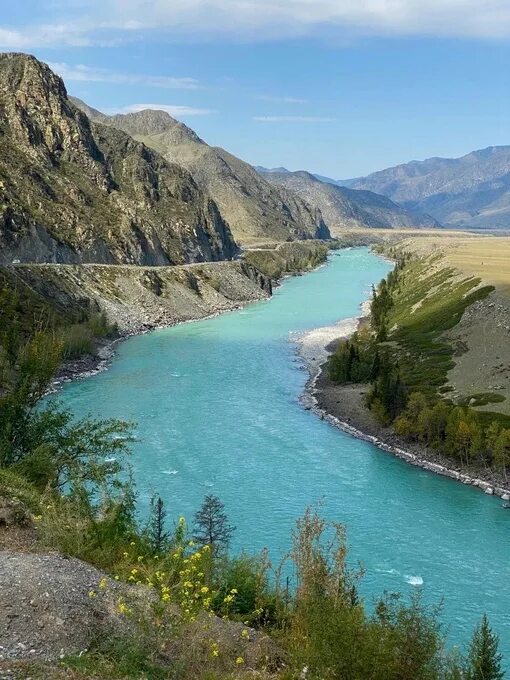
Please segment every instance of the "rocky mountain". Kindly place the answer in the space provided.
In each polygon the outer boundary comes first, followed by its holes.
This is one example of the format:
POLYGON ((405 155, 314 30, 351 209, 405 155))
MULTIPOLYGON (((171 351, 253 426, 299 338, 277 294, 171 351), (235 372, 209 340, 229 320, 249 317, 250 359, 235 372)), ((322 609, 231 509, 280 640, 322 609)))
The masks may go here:
POLYGON ((375 228, 434 227, 439 225, 435 220, 425 215, 415 213, 398 205, 386 197, 369 191, 354 190, 334 185, 320 180, 316 176, 304 171, 294 172, 264 171, 264 176, 268 181, 296 193, 308 203, 320 209, 333 235, 338 228, 353 228, 366 227, 375 228))
MULTIPOLYGON (((319 210, 306 204, 300 197, 281 187, 268 182, 253 167, 219 147, 212 147, 199 138, 195 132, 162 111, 146 110, 139 112, 113 116, 97 115, 93 118, 123 131, 157 151, 168 160, 179 164, 191 173, 199 186, 208 192, 219 206, 221 214, 229 224, 236 239, 244 243, 264 239, 279 240, 316 238, 321 239, 329 238, 330 234, 319 210)), ((78 100, 74 102, 90 114, 91 109, 78 100)))
POLYGON ((48 67, 33 57, 21 54, 0 54, 0 262, 7 263, 14 259, 33 262, 82 262, 151 264, 170 264, 230 258, 236 254, 237 248, 229 228, 211 197, 199 188, 189 173, 180 166, 170 163, 123 132, 90 120, 68 99, 64 83, 48 67))
POLYGON ((460 158, 431 158, 424 161, 414 161, 384 170, 350 182, 350 186, 383 194, 409 208, 427 212, 444 224, 460 227, 510 229, 510 146, 496 146, 470 153, 460 158))

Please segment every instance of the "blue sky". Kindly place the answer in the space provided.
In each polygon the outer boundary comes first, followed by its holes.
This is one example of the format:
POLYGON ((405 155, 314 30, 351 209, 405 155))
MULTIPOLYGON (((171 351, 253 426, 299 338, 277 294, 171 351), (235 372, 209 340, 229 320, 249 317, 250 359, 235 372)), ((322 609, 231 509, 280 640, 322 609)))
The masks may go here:
POLYGON ((25 0, 17 3, 7 0, 0 18, 0 50, 28 51, 47 62, 64 77, 69 92, 106 112, 127 111, 147 106, 163 108, 195 129, 208 143, 219 145, 254 164, 310 170, 337 178, 353 177, 402 162, 434 156, 458 156, 477 148, 510 143, 510 0, 214 0, 25 0))

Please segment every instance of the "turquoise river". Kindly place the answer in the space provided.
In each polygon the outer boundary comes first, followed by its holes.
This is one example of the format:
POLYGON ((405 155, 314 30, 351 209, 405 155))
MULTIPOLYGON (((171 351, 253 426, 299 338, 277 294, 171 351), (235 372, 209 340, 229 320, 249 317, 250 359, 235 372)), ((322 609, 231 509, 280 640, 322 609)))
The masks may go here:
POLYGON ((160 492, 172 516, 185 515, 190 519, 206 493, 220 495, 236 528, 234 549, 254 552, 268 546, 275 562, 287 548, 292 527, 307 505, 320 503, 323 515, 346 524, 351 554, 367 568, 362 589, 368 600, 386 590, 407 593, 421 587, 427 602, 437 603, 444 597, 442 617, 452 643, 462 645, 485 610, 500 637, 507 664, 510 657, 510 513, 503 511, 500 500, 406 464, 366 442, 355 439, 323 421, 299 404, 307 377, 292 340, 298 332, 356 315, 371 286, 388 272, 390 265, 365 249, 349 249, 332 254, 327 265, 307 275, 285 280, 271 299, 212 319, 185 324, 129 339, 119 346, 117 356, 108 371, 66 385, 59 398, 79 416, 119 417, 137 422, 132 462, 142 510, 153 492, 160 492))

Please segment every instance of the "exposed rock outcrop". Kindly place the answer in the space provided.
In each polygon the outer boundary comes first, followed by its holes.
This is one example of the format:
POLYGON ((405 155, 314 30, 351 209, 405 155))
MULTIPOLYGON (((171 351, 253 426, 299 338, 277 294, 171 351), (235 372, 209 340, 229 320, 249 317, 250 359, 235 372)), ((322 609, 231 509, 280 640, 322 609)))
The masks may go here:
POLYGON ((98 585, 104 576, 100 571, 76 559, 70 559, 56 553, 44 554, 4 551, 0 551, 0 632, 0 658, 56 659, 65 654, 78 653, 86 649, 98 635, 111 635, 126 630, 128 623, 118 612, 117 600, 127 588, 110 579, 107 580, 108 588, 98 591, 98 585), (97 597, 89 597, 91 591, 98 592, 97 597))
POLYGON ((1 54, 0 59, 0 263, 7 263, 14 259, 33 262, 90 262, 162 265, 232 258, 238 251, 230 230, 210 196, 199 188, 189 173, 180 166, 169 163, 158 154, 119 130, 92 122, 69 100, 62 80, 45 65, 34 58, 23 54, 1 54))
POLYGON ((271 281, 254 267, 240 259, 230 262, 219 262, 167 267, 142 267, 115 265, 43 265, 19 266, 15 268, 17 279, 46 300, 50 300, 55 308, 72 312, 77 316, 83 313, 90 314, 100 310, 106 312, 111 323, 115 322, 123 335, 204 317, 237 308, 247 303, 268 298, 271 293, 271 281))

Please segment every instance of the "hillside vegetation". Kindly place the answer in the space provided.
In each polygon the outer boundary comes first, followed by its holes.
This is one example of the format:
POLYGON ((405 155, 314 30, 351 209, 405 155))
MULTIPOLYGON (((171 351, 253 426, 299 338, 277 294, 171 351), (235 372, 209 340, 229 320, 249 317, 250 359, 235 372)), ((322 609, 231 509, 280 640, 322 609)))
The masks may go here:
POLYGON ((506 482, 510 458, 509 370, 504 367, 509 358, 508 300, 495 287, 496 279, 508 283, 510 276, 508 265, 494 277, 499 254, 490 262, 490 252, 497 253, 497 239, 453 237, 439 240, 430 238, 406 240, 395 246, 386 246, 384 250, 398 261, 395 270, 374 290, 369 327, 365 326, 351 340, 341 343, 331 358, 329 367, 331 378, 338 383, 371 383, 365 403, 383 424, 392 424, 397 434, 424 444, 451 458, 463 467, 494 468, 506 482), (479 258, 480 268, 475 263, 475 252, 479 258))
POLYGON ((332 244, 328 242, 314 241, 301 241, 303 242, 283 243, 272 248, 270 247, 246 250, 245 255, 246 261, 267 276, 274 280, 278 280, 285 274, 303 273, 314 268, 326 260, 332 244))

